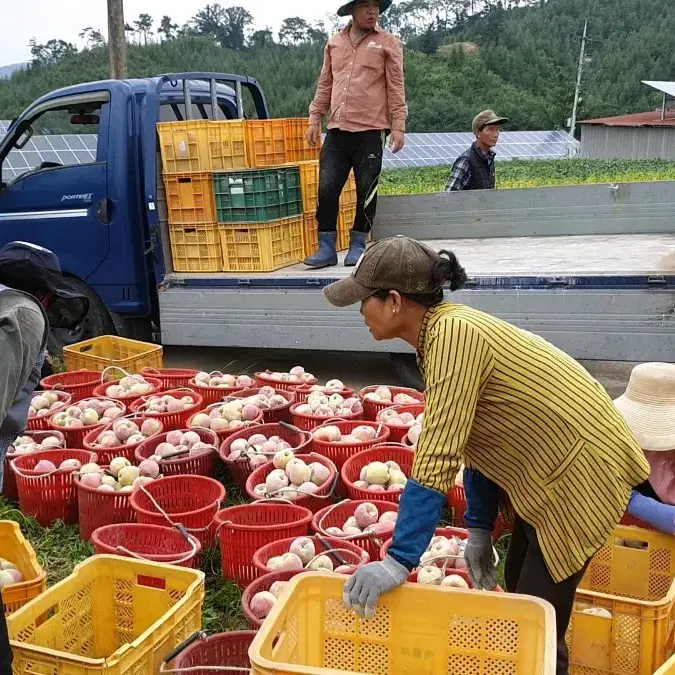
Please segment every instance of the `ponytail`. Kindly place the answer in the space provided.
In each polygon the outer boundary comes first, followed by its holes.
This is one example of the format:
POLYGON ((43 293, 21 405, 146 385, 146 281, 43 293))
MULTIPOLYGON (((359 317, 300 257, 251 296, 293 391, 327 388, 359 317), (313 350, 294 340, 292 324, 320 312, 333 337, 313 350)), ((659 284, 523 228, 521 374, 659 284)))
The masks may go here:
POLYGON ((439 252, 439 259, 435 262, 431 272, 432 283, 437 286, 444 286, 447 282, 452 292, 461 289, 465 284, 468 278, 464 269, 453 252, 444 249, 439 252))

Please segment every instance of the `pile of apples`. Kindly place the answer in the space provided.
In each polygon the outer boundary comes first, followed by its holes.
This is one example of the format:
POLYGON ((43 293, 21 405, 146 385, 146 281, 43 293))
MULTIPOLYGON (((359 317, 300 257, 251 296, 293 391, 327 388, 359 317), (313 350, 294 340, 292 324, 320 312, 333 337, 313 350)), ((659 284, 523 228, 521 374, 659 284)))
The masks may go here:
POLYGON ((423 419, 423 413, 417 416, 409 412, 400 413, 396 410, 388 408, 381 411, 377 416, 377 420, 380 421, 389 426, 402 427, 407 427, 412 429, 412 427, 419 424, 421 430, 423 419))
POLYGON ((153 385, 146 380, 142 375, 135 374, 129 375, 123 377, 114 384, 109 385, 106 389, 106 396, 113 398, 125 398, 135 396, 141 396, 150 393, 153 389, 153 385))
POLYGON ((139 411, 144 411, 151 414, 156 413, 178 413, 188 409, 195 404, 195 399, 188 395, 179 398, 169 394, 159 394, 148 397, 146 401, 139 407, 139 411))
POLYGON ((0 591, 9 586, 20 583, 24 580, 22 574, 16 565, 10 561, 0 557, 0 591))
POLYGON ((326 571, 344 574, 350 572, 355 565, 340 565, 335 567, 333 560, 329 555, 317 555, 314 541, 308 537, 299 537, 291 543, 288 553, 270 558, 265 565, 272 571, 326 571))
POLYGON ((454 574, 445 576, 444 570, 451 569, 466 569, 466 563, 463 558, 466 541, 457 537, 434 536, 426 551, 422 556, 417 575, 417 582, 421 584, 442 586, 469 589, 468 583, 462 576, 454 574))
POLYGON ((234 440, 230 445, 230 453, 227 457, 233 461, 244 458, 249 460, 249 465, 251 469, 256 469, 270 461, 275 456, 280 452, 286 451, 290 451, 289 460, 294 457, 292 450, 292 446, 278 436, 273 436, 267 437, 262 434, 255 434, 247 439, 240 438, 234 440))
POLYGON ((373 441, 377 435, 377 430, 371 426, 361 425, 354 428, 350 434, 343 435, 339 427, 333 425, 317 428, 313 433, 313 438, 320 441, 349 444, 373 441))
POLYGON ((298 405, 295 409, 295 412, 301 415, 311 415, 329 418, 344 415, 360 414, 364 411, 361 402, 358 398, 353 397, 345 399, 342 395, 335 393, 327 395, 319 391, 314 391, 309 394, 306 403, 298 405))
POLYGON ((47 436, 39 443, 35 441, 33 437, 29 436, 19 436, 13 442, 8 451, 11 456, 18 456, 30 454, 37 451, 44 450, 59 449, 62 444, 60 439, 55 436, 47 436))
POLYGON ((285 581, 275 581, 271 586, 269 590, 256 593, 252 598, 249 606, 252 614, 257 618, 262 620, 267 617, 276 603, 284 594, 288 592, 289 582, 285 581))
POLYGON ((56 409, 63 405, 64 401, 55 393, 51 391, 45 391, 34 395, 31 399, 28 416, 31 417, 44 417, 50 415, 56 409))
POLYGON ((209 407, 209 412, 205 412, 199 413, 193 417, 190 424, 193 428, 198 427, 206 428, 218 432, 233 431, 244 427, 247 422, 251 422, 259 417, 261 411, 259 407, 245 402, 245 399, 232 399, 228 401, 209 407))
POLYGON ((300 384, 313 381, 316 379, 313 374, 305 371, 304 367, 300 366, 295 366, 287 373, 278 372, 266 373, 265 375, 270 379, 276 381, 288 383, 296 383, 300 384))
POLYGON ((337 527, 330 527, 325 530, 327 535, 338 537, 357 537, 372 534, 377 536, 382 539, 389 539, 393 534, 398 515, 397 511, 386 511, 380 514, 376 506, 368 501, 364 503, 359 504, 355 510, 354 515, 347 519, 341 528, 337 527))
POLYGON ((126 445, 135 445, 160 432, 162 428, 161 424, 158 420, 151 418, 144 420, 140 426, 130 419, 122 418, 118 418, 113 422, 111 427, 101 432, 97 437, 93 445, 103 448, 109 448, 118 447, 126 445))
POLYGON ((107 470, 95 463, 90 463, 79 467, 79 476, 81 485, 103 492, 112 492, 129 493, 139 486, 151 482, 160 475, 159 464, 152 459, 144 460, 138 467, 134 466, 125 458, 117 457, 112 460, 107 470))
POLYGON ((373 392, 366 393, 363 399, 378 403, 389 403, 393 405, 410 405, 419 403, 419 400, 405 393, 401 393, 394 395, 389 387, 384 386, 380 386, 373 392))
POLYGON ((65 411, 57 413, 53 416, 53 424, 56 426, 69 429, 73 429, 94 426, 100 424, 107 424, 122 415, 123 411, 118 402, 108 399, 93 399, 83 399, 76 404, 68 407, 65 411))
POLYGON ((209 373, 201 371, 195 376, 194 381, 197 386, 204 388, 208 387, 215 388, 239 388, 243 389, 253 387, 255 383, 254 379, 246 375, 241 375, 237 376, 216 371, 209 373))
POLYGON ((283 449, 276 453, 272 461, 275 468, 270 472, 264 483, 256 485, 254 489, 255 495, 260 498, 266 498, 273 497, 293 500, 304 495, 310 495, 316 493, 328 480, 330 476, 330 471, 324 464, 317 462, 306 464, 302 459, 296 458, 291 449, 283 449))
POLYGON ((361 469, 359 480, 354 482, 354 486, 359 489, 371 492, 400 492, 404 489, 407 482, 407 478, 401 470, 399 465, 393 461, 381 462, 378 461, 370 463, 361 469))
POLYGON ((158 464, 165 459, 172 459, 174 455, 178 456, 183 455, 193 457, 214 450, 214 446, 202 441, 199 435, 193 431, 186 431, 174 430, 167 433, 165 441, 158 444, 149 460, 158 464))
POLYGON ((42 475, 56 473, 54 472, 64 470, 79 471, 82 465, 79 460, 73 458, 71 459, 66 459, 61 462, 58 467, 50 460, 44 459, 38 461, 32 470, 34 473, 42 475))
POLYGON ((245 405, 252 405, 262 410, 271 410, 288 405, 289 400, 270 386, 264 386, 259 389, 258 393, 242 399, 245 405))
POLYGON ((341 380, 337 379, 333 379, 328 381, 325 385, 321 385, 315 384, 310 386, 310 391, 317 391, 321 393, 331 393, 337 391, 341 391, 345 389, 345 385, 341 380))

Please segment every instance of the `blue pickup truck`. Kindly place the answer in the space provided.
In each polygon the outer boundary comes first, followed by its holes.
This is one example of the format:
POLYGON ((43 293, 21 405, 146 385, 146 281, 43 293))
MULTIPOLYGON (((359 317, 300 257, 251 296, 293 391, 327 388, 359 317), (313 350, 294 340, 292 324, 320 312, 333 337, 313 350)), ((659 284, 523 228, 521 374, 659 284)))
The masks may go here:
MULTIPOLYGON (((139 80, 91 82, 55 91, 37 100, 11 124, 0 144, 0 244, 20 238, 56 251, 65 270, 91 299, 91 313, 77 331, 53 335, 53 342, 63 344, 113 332, 174 345, 390 352, 404 377, 412 372, 409 348, 402 343, 373 343, 356 308, 336 309, 324 302, 320 288, 350 272, 342 266, 314 271, 298 265, 269 273, 178 273, 172 268, 165 196, 158 151, 157 122, 191 119, 269 118, 269 112, 262 88, 252 77, 211 73, 180 73, 139 80)), ((433 247, 454 249, 471 277, 470 286, 452 297, 539 333, 578 358, 634 361, 649 360, 675 361, 675 219, 675 182, 656 182, 382 197, 373 231, 375 239, 402 233, 425 241, 433 247)))

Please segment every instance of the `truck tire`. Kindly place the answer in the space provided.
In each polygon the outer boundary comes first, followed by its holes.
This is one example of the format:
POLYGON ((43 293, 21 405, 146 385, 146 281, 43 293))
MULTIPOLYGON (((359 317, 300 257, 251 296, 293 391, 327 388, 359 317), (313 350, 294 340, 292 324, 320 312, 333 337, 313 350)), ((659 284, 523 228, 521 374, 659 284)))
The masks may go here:
POLYGON ((396 353, 390 355, 394 369, 399 378, 405 386, 415 389, 419 391, 424 391, 425 387, 424 379, 417 365, 415 354, 396 353))
POLYGON ((88 298, 90 304, 88 313, 81 325, 72 330, 58 329, 52 329, 48 343, 48 350, 51 355, 61 358, 63 347, 85 340, 104 335, 116 334, 115 325, 107 308, 95 291, 85 282, 70 276, 69 281, 75 290, 88 298))

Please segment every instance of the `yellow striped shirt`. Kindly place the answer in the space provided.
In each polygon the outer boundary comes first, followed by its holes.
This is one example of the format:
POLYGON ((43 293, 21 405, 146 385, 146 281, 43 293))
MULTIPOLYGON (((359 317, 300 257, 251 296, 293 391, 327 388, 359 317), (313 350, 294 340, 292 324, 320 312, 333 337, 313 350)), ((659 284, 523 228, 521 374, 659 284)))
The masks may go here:
POLYGON ((418 347, 418 358, 426 382, 426 405, 424 426, 418 445, 412 477, 425 486, 444 492, 451 488, 461 463, 482 473, 507 492, 517 513, 536 528, 546 564, 554 580, 560 582, 578 571, 604 543, 624 513, 633 487, 647 479, 650 468, 635 438, 602 386, 576 361, 544 339, 470 307, 443 302, 429 310, 424 320, 418 347))

